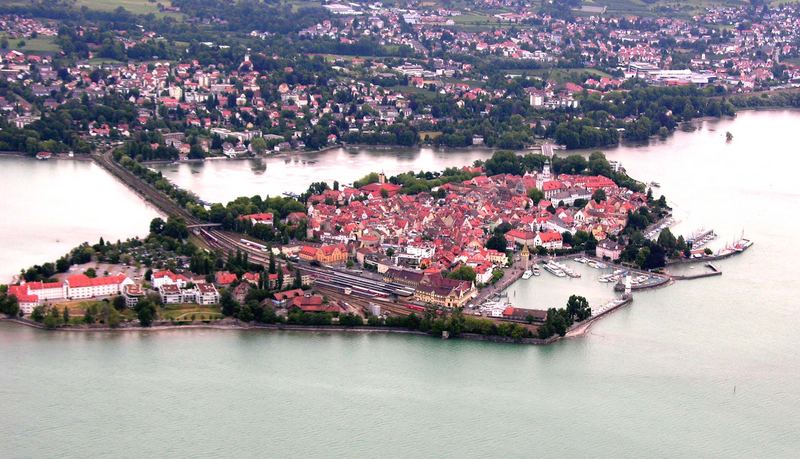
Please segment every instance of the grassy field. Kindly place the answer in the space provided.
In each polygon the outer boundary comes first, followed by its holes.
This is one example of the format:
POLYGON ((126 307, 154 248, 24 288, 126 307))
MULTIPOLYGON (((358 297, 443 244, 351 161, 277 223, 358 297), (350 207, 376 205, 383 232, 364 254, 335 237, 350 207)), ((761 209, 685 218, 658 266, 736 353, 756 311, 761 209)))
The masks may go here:
POLYGON ((222 319, 219 307, 215 306, 203 306, 195 304, 179 304, 177 305, 165 305, 159 314, 162 319, 180 321, 209 320, 222 319))
POLYGON ((113 11, 121 6, 131 13, 138 14, 147 14, 152 13, 158 16, 169 16, 178 17, 181 15, 174 13, 163 13, 158 11, 158 2, 165 6, 171 6, 170 0, 162 0, 150 2, 147 0, 76 0, 76 7, 86 6, 87 8, 102 11, 113 11))
POLYGON ((711 6, 718 5, 736 6, 746 2, 738 0, 658 0, 649 3, 642 0, 584 0, 583 5, 590 6, 607 6, 607 14, 652 16, 657 15, 676 15, 686 17, 700 13, 706 8, 711 6))
MULTIPOLYGON (((37 38, 29 38, 25 39, 9 38, 8 41, 9 49, 19 50, 25 52, 56 52, 60 51, 60 47, 55 42, 55 37, 39 37, 37 38), (21 40, 26 44, 20 48, 19 44, 21 40)), ((6 35, 0 34, 0 38, 6 35)))
POLYGON ((543 78, 551 79, 559 83, 570 81, 571 76, 579 75, 585 73, 592 75, 597 78, 610 77, 610 75, 599 70, 588 68, 575 68, 571 69, 542 69, 528 70, 510 69, 504 70, 509 74, 518 74, 543 78))

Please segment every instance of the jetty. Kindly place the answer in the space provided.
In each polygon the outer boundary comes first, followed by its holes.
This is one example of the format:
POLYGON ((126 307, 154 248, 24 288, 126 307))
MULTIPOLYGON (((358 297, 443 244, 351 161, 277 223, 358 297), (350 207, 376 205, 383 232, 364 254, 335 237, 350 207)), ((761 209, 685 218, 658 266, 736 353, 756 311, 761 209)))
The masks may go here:
POLYGON ((711 263, 706 263, 705 266, 709 270, 707 271, 695 274, 681 275, 669 275, 674 280, 690 280, 711 277, 722 275, 722 271, 711 263))

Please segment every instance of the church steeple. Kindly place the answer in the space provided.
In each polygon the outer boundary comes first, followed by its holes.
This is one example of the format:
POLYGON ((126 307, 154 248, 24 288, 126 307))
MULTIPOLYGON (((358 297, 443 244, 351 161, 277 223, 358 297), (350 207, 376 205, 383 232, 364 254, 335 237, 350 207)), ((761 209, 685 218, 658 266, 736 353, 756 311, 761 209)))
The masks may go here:
POLYGON ((541 173, 537 177, 536 185, 537 189, 542 190, 543 183, 551 180, 550 167, 550 160, 546 159, 541 173))

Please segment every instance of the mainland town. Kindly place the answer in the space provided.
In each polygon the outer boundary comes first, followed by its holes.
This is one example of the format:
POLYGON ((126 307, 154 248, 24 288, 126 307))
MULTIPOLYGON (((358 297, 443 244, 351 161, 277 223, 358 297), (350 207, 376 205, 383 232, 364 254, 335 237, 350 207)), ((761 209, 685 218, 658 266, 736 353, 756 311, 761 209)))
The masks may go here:
POLYGON ((459 7, 449 2, 261 3, 173 0, 145 13, 76 9, 68 2, 0 5, 0 150, 44 160, 83 159, 94 161, 159 209, 164 218, 153 219, 148 237, 83 244, 57 260, 27 268, 0 294, 0 312, 30 325, 80 330, 164 326, 326 327, 410 332, 544 343, 583 329, 593 320, 632 301, 635 290, 660 287, 680 278, 665 270, 671 264, 702 262, 709 268, 701 276, 721 274, 711 261, 743 252, 753 243, 743 238, 715 253, 706 247, 713 231, 675 237, 667 197, 653 195, 659 184, 637 181, 602 154, 553 154, 561 150, 600 148, 667 135, 694 118, 732 116, 741 108, 799 106, 799 7, 758 4, 703 8, 690 15, 617 14, 604 8, 557 1, 544 4, 490 0, 459 7), (149 162, 227 160, 318 150, 349 145, 464 147, 481 146, 497 150, 491 158, 466 167, 386 176, 380 169, 351 184, 316 182, 300 195, 242 197, 226 204, 206 202, 147 167, 149 162), (585 297, 572 295, 561 304, 517 305, 503 294, 510 285, 542 275, 566 278, 581 276, 572 263, 610 271, 604 278, 619 294, 604 304, 589 304, 585 297))

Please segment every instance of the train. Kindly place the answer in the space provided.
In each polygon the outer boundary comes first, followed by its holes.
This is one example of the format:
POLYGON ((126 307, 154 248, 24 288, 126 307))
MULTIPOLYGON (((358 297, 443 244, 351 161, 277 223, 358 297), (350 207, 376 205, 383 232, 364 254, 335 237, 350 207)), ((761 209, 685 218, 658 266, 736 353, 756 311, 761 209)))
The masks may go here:
MULTIPOLYGON (((418 305, 405 303, 406 304, 401 304, 402 307, 413 310, 414 311, 421 312, 425 312, 426 308, 418 305)), ((436 315, 441 315, 444 313, 440 309, 436 309, 435 312, 436 315)))
POLYGON ((255 248, 260 250, 265 253, 268 249, 265 245, 250 241, 242 238, 240 241, 243 244, 249 247, 255 248))

